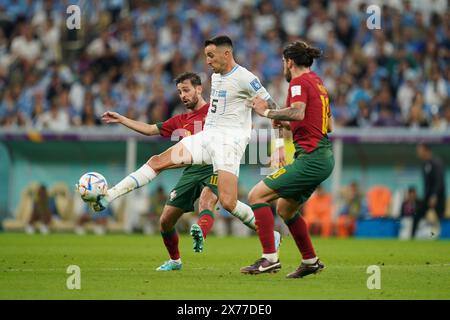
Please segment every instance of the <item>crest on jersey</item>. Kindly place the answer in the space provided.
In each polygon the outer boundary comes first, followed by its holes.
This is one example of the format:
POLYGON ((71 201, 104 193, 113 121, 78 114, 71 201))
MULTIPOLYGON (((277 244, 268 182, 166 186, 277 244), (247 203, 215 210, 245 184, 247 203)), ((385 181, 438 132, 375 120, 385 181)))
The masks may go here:
POLYGON ((172 201, 176 198, 177 194, 176 190, 173 190, 170 194, 170 200, 172 201))
POLYGON ((252 87, 255 91, 258 91, 262 86, 259 81, 259 80, 255 78, 254 80, 250 82, 250 83, 252 87))
POLYGON ((291 87, 291 96, 293 97, 297 95, 301 96, 301 87, 300 85, 296 85, 291 87))

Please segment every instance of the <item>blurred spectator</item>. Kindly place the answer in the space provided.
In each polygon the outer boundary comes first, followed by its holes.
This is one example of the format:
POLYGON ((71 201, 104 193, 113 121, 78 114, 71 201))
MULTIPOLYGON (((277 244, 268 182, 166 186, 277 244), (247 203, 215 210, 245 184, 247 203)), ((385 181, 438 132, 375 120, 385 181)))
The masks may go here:
POLYGON ((447 88, 447 84, 443 77, 442 77, 441 73, 437 64, 433 64, 430 70, 429 80, 426 81, 424 91, 425 103, 429 105, 434 113, 437 113, 443 107, 448 95, 447 88))
POLYGON ((31 234, 35 233, 35 227, 38 222, 39 224, 39 229, 42 234, 49 234, 49 228, 52 218, 52 214, 50 200, 47 190, 46 185, 40 185, 37 193, 36 198, 33 203, 33 209, 31 217, 29 222, 25 229, 26 233, 31 234))
POLYGON ((418 199, 416 189, 416 188, 412 186, 408 188, 405 198, 401 204, 400 217, 400 222, 399 239, 410 239, 413 225, 413 221, 415 214, 416 216, 421 209, 422 211, 422 202, 418 199))
POLYGON ((305 203, 304 208, 304 218, 310 230, 311 234, 320 234, 324 237, 328 237, 332 235, 332 195, 324 190, 323 186, 319 186, 309 200, 305 203))
POLYGON ((363 200, 363 195, 360 190, 357 182, 352 182, 348 188, 344 192, 343 197, 344 203, 341 209, 337 218, 336 225, 336 236, 343 238, 353 235, 356 226, 356 222, 360 216, 362 212, 363 200))
POLYGON ((16 58, 23 68, 25 75, 31 68, 35 66, 38 61, 40 57, 41 51, 41 46, 38 40, 34 39, 34 36, 32 28, 29 24, 23 23, 20 27, 20 35, 15 37, 12 41, 11 46, 11 52, 14 58, 16 58))
POLYGON ((391 127, 398 126, 399 122, 397 119, 397 107, 392 97, 389 87, 383 85, 373 101, 373 108, 375 113, 376 119, 374 123, 375 126, 387 127, 391 127))
POLYGON ((83 102, 85 98, 86 93, 92 90, 92 86, 94 79, 92 71, 88 70, 81 75, 81 81, 77 81, 73 83, 70 89, 69 97, 72 104, 76 113, 80 114, 83 107, 83 102))
POLYGON ((334 28, 336 31, 336 35, 341 44, 343 44, 346 48, 350 48, 351 45, 355 36, 355 30, 347 14, 341 13, 340 13, 337 18, 336 24, 334 28))
POLYGON ((94 106, 92 93, 91 92, 87 92, 84 96, 84 101, 83 108, 81 112, 81 125, 89 127, 94 126, 102 124, 101 123, 100 117, 97 117, 94 111, 94 106))
POLYGON ((308 15, 308 10, 302 6, 300 0, 286 0, 286 5, 281 16, 282 25, 284 29, 288 36, 295 37, 299 37, 305 33, 305 22, 308 15))
POLYGON ((419 200, 417 196, 417 192, 415 187, 409 187, 407 192, 406 197, 401 206, 401 215, 402 219, 407 217, 412 218, 417 214, 420 209, 422 204, 420 200, 419 200))
MULTIPOLYGON (((331 105, 336 104, 339 125, 364 127, 377 126, 396 126, 423 127, 426 121, 437 129, 446 128, 445 108, 448 104, 450 69, 448 65, 450 29, 448 25, 448 2, 443 0, 429 2, 413 1, 384 1, 382 7, 382 30, 369 30, 366 24, 368 3, 357 1, 245 0, 215 1, 143 1, 125 0, 82 2, 82 30, 66 30, 64 18, 65 6, 61 1, 24 1, 2 0, 0 22, 0 102, 4 108, 0 109, 0 125, 24 127, 30 125, 41 111, 45 113, 55 96, 69 108, 69 127, 82 125, 83 102, 85 93, 92 91, 95 118, 106 108, 118 108, 122 114, 128 114, 137 119, 149 117, 163 119, 178 111, 172 101, 173 91, 172 78, 181 71, 194 70, 208 79, 211 71, 204 62, 203 41, 221 32, 232 37, 238 62, 259 76, 266 88, 275 87, 274 98, 284 103, 285 95, 276 93, 283 81, 281 54, 282 47, 288 42, 302 38, 323 49, 325 56, 313 65, 313 70, 322 76, 329 92, 331 105), (422 93, 424 102, 422 112, 412 105, 418 91, 422 93), (36 90, 45 92, 44 100, 35 101, 36 90), (69 90, 69 104, 65 102, 65 88, 69 90)), ((266 126, 263 121, 256 126, 266 126)), ((207 84, 205 94, 209 93, 207 84)))
POLYGON ((422 168, 424 191, 424 196, 423 205, 420 210, 418 210, 414 216, 414 219, 411 236, 413 239, 415 236, 417 227, 421 219, 425 217, 429 210, 433 210, 439 219, 443 219, 445 211, 446 199, 445 172, 444 164, 440 158, 434 155, 429 145, 423 144, 419 144, 417 147, 417 156, 422 162, 422 168))
POLYGON ((267 31, 272 29, 275 27, 276 19, 272 2, 269 0, 263 0, 259 3, 257 12, 255 15, 254 22, 257 34, 262 35, 266 33, 267 31))
POLYGON ((60 105, 59 99, 55 97, 52 101, 50 106, 50 110, 40 114, 36 114, 35 123, 35 128, 39 130, 46 129, 57 131, 62 131, 67 130, 70 126, 70 116, 68 110, 63 109, 60 105))
POLYGON ((429 123, 426 118, 424 111, 424 107, 425 107, 423 99, 423 96, 419 91, 415 96, 412 106, 411 106, 410 110, 406 124, 407 127, 414 128, 428 127, 429 123))
POLYGON ((356 117, 351 120, 351 121, 346 124, 350 126, 355 126, 363 128, 371 127, 372 125, 371 109, 370 108, 368 102, 367 102, 363 100, 359 100, 357 104, 358 106, 356 117))
POLYGON ((317 45, 322 46, 326 43, 329 31, 333 30, 333 25, 327 14, 326 10, 322 6, 320 2, 315 1, 310 3, 310 8, 313 13, 310 17, 312 18, 312 23, 309 27, 306 35, 308 39, 316 43, 317 45))
POLYGON ((345 95, 341 94, 337 98, 333 105, 332 103, 331 109, 334 120, 334 124, 338 127, 342 127, 347 125, 347 124, 351 119, 349 108, 347 108, 346 99, 345 95))
POLYGON ((404 82, 400 86, 397 92, 397 102, 400 107, 401 117, 402 121, 407 121, 413 101, 417 94, 418 88, 417 86, 418 82, 418 76, 415 72, 411 70, 406 70, 404 77, 404 82))
POLYGON ((387 186, 383 185, 374 185, 369 188, 367 195, 367 203, 369 214, 371 218, 383 218, 387 217, 390 213, 389 211, 391 206, 392 198, 392 194, 390 190, 387 186))

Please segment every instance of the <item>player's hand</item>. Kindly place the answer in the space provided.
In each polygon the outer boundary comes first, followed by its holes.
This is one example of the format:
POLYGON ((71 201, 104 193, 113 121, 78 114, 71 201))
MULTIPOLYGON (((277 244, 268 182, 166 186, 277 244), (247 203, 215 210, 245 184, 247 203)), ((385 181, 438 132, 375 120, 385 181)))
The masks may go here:
POLYGON ((104 112, 102 116, 102 121, 106 123, 121 123, 123 116, 116 112, 108 111, 106 112, 104 112))
POLYGON ((251 107, 255 110, 256 113, 262 116, 264 116, 264 113, 267 108, 268 108, 268 104, 266 100, 264 100, 258 96, 256 96, 256 97, 252 99, 252 103, 251 107))
POLYGON ((285 149, 283 145, 282 147, 276 148, 276 150, 272 153, 271 158, 271 167, 275 169, 278 169, 286 165, 286 158, 285 149))

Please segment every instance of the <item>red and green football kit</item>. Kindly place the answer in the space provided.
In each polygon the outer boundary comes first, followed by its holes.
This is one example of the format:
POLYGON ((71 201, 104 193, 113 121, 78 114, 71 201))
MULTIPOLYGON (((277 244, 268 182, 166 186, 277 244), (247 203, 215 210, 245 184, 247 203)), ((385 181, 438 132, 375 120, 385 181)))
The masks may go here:
POLYGON ((318 185, 328 178, 332 171, 334 166, 334 159, 331 144, 327 135, 330 112, 328 93, 324 86, 322 80, 312 71, 290 80, 289 90, 286 103, 286 107, 290 107, 294 102, 303 102, 306 106, 304 119, 299 121, 290 121, 290 125, 296 150, 293 163, 281 168, 274 173, 268 176, 263 180, 266 185, 277 193, 280 197, 295 200, 300 203, 304 203, 314 191, 318 185))
MULTIPOLYGON (((169 198, 166 204, 185 210, 185 212, 193 211, 195 202, 199 197, 203 188, 207 185, 217 196, 217 175, 214 174, 212 165, 192 165, 184 169, 182 176, 176 185, 169 194, 169 198)), ((165 121, 156 124, 159 129, 161 136, 169 138, 179 139, 199 132, 203 130, 204 121, 208 112, 209 104, 204 104, 199 110, 187 113, 177 115, 165 121)))

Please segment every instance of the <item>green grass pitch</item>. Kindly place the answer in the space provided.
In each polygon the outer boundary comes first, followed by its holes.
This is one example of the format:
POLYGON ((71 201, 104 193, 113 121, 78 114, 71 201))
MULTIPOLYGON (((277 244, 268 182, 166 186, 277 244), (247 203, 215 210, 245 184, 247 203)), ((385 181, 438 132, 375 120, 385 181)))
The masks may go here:
POLYGON ((221 299, 281 299, 285 300, 300 299, 450 299, 450 241, 427 241, 312 239, 318 254, 326 265, 326 269, 320 274, 300 279, 286 279, 285 275, 296 268, 300 260, 292 238, 285 236, 280 253, 282 268, 277 274, 243 275, 239 273, 239 268, 255 261, 260 256, 260 246, 257 237, 241 238, 233 237, 219 238, 212 236, 206 240, 204 253, 192 253, 190 236, 180 236, 180 248, 184 265, 182 271, 170 272, 160 272, 154 271, 167 257, 161 238, 157 236, 132 235, 80 236, 66 234, 34 235, 0 233, 0 299, 221 299), (68 290, 65 282, 69 276, 66 272, 68 265, 78 265, 81 270, 81 290, 68 290), (381 272, 381 289, 367 289, 367 280, 370 275, 366 272, 369 265, 379 265, 381 272))

